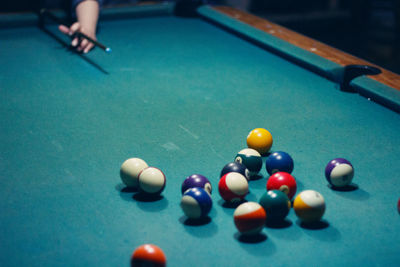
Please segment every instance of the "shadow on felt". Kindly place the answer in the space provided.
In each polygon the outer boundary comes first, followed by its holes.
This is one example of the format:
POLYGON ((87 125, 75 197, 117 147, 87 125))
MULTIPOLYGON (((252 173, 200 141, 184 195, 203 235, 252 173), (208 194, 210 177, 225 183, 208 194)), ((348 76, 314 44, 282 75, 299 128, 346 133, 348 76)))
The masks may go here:
POLYGON ((294 224, 289 219, 285 218, 284 220, 267 220, 266 225, 267 228, 280 229, 288 228, 292 226, 294 224))
POLYGON ((239 232, 237 232, 234 234, 234 238, 240 242, 243 243, 247 243, 252 244, 264 242, 266 239, 267 241, 267 237, 264 233, 260 233, 253 235, 244 235, 239 232))
POLYGON ((221 207, 231 209, 235 209, 241 204, 247 202, 247 200, 244 200, 236 202, 228 202, 222 199, 221 198, 218 202, 218 205, 223 206, 221 207))
POLYGON ((211 222, 211 218, 208 216, 197 219, 195 219, 189 218, 185 216, 181 216, 178 221, 186 226, 201 226, 209 224, 211 222))
POLYGON ((330 184, 328 184, 328 187, 331 189, 335 191, 345 192, 354 191, 359 189, 359 186, 356 184, 352 183, 343 187, 336 187, 330 184))
POLYGON ((138 192, 132 196, 133 199, 140 202, 154 202, 159 201, 165 198, 161 195, 155 194, 148 194, 140 192, 138 192))
POLYGON ((320 230, 328 228, 330 225, 327 221, 323 220, 322 220, 315 222, 311 222, 307 223, 300 220, 297 220, 296 222, 301 228, 311 230, 320 230))

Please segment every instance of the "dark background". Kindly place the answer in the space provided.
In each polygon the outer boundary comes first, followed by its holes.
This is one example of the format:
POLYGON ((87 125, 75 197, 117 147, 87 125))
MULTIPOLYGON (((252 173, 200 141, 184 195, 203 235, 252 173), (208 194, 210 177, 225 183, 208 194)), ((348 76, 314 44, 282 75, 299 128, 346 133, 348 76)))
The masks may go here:
MULTIPOLYGON (((283 0, 214 0, 208 2, 233 6, 265 18, 315 39, 381 66, 394 72, 400 74, 400 0, 283 0)), ((42 2, 50 8, 58 7, 68 10, 71 2, 62 0, 16 0, 7 2, 0 1, 0 12, 4 13, 11 12, 23 12, 36 9, 42 2)), ((136 2, 127 0, 120 0, 115 2, 136 2)))

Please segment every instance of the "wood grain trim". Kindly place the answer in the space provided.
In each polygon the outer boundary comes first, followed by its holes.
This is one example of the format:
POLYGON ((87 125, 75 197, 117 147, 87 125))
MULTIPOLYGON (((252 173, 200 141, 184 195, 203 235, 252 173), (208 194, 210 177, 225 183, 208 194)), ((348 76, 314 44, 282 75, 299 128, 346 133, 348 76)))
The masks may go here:
POLYGON ((374 64, 351 55, 340 50, 327 45, 308 37, 271 22, 267 20, 237 9, 225 6, 215 6, 214 9, 222 13, 274 36, 284 40, 292 44, 325 58, 342 66, 353 64, 357 64, 370 65, 378 67, 382 70, 381 74, 373 76, 368 76, 371 78, 395 89, 400 90, 400 76, 388 70, 382 68, 374 64))

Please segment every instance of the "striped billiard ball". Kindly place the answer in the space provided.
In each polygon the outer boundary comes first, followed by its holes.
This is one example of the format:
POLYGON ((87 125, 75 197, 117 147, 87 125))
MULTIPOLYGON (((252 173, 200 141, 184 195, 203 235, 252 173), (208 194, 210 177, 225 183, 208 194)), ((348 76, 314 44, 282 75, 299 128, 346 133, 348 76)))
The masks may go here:
POLYGON ((241 234, 246 235, 255 235, 261 232, 261 231, 265 225, 266 219, 266 213, 262 206, 255 202, 245 202, 240 205, 235 209, 234 214, 234 222, 236 227, 241 234))
POLYGON ((235 158, 235 161, 240 163, 242 164, 248 169, 250 177, 256 176, 260 171, 262 167, 263 163, 262 158, 260 153, 255 150, 250 148, 246 148, 238 152, 235 158))
POLYGON ((295 199, 293 205, 294 210, 298 218, 302 221, 306 223, 311 223, 319 221, 322 217, 325 211, 326 206, 325 205, 325 201, 322 195, 316 191, 312 190, 305 190, 300 193, 295 199))
POLYGON ((230 172, 221 177, 218 186, 219 193, 223 199, 227 202, 231 202, 233 203, 242 201, 247 194, 248 192, 248 182, 247 180, 242 174, 234 172, 230 172))
POLYGON ((207 192, 211 194, 212 192, 212 187, 210 182, 205 176, 198 174, 194 174, 187 177, 182 184, 181 189, 182 194, 184 194, 188 189, 198 187, 205 189, 207 192))
POLYGON ((183 195, 180 205, 184 213, 188 218, 193 219, 198 219, 206 217, 210 211, 212 207, 212 200, 210 195, 205 189, 198 187, 194 187, 196 188, 191 188, 186 191, 183 195))
POLYGON ((157 195, 161 193, 164 189, 166 184, 166 178, 164 174, 160 169, 153 167, 149 167, 147 168, 146 168, 139 174, 138 179, 139 188, 140 192, 151 195, 157 195))
POLYGON ((347 160, 343 158, 335 158, 328 163, 325 169, 325 176, 328 182, 334 187, 344 187, 350 184, 351 183, 354 176, 354 170, 352 164, 347 160))

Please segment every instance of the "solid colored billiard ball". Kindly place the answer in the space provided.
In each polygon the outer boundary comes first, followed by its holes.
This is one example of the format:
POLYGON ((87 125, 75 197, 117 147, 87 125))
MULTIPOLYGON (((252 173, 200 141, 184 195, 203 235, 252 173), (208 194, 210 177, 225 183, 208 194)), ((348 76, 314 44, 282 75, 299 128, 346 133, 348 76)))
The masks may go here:
POLYGON ((325 176, 328 182, 334 187, 342 187, 346 186, 350 184, 354 176, 354 170, 352 164, 347 160, 343 158, 337 158, 332 160, 331 160, 327 165, 325 169, 325 176))
POLYGON ((242 164, 248 169, 250 177, 255 176, 258 174, 262 167, 263 163, 260 153, 255 150, 250 148, 246 148, 239 151, 235 158, 235 162, 238 162, 242 164))
POLYGON ((242 174, 234 172, 230 172, 221 177, 221 178, 218 185, 219 193, 221 196, 225 201, 235 203, 233 202, 238 202, 242 201, 247 194, 248 192, 248 182, 247 180, 242 174))
POLYGON ((319 221, 322 217, 325 211, 325 200, 321 194, 313 190, 305 190, 300 193, 294 200, 293 207, 298 218, 302 221, 306 223, 310 223, 319 221))
POLYGON ((144 193, 148 194, 155 195, 159 194, 164 190, 166 182, 166 178, 164 174, 160 169, 153 167, 149 167, 140 172, 138 179, 139 189, 139 190, 144 193))
POLYGON ((264 193, 259 202, 266 212, 267 216, 267 222, 278 222, 284 220, 290 211, 291 205, 290 201, 286 194, 281 191, 277 190, 271 190, 264 193))
POLYGON ((234 214, 234 222, 236 227, 241 234, 246 235, 255 235, 261 232, 265 224, 266 220, 266 213, 262 206, 255 202, 245 202, 240 205, 235 209, 234 214))
POLYGON ((293 160, 289 154, 285 152, 281 151, 277 151, 268 156, 266 160, 266 166, 267 172, 271 175, 277 172, 284 171, 282 172, 292 173, 294 166, 293 160))
POLYGON ((249 179, 250 177, 248 169, 242 164, 238 162, 232 162, 227 164, 226 164, 223 168, 220 174, 220 177, 230 172, 237 172, 241 174, 247 178, 245 179, 249 179))
POLYGON ((399 198, 397 206, 398 210, 399 214, 400 212, 400 198, 399 198))
POLYGON ((140 172, 144 169, 148 167, 147 163, 143 160, 139 158, 130 158, 123 162, 120 169, 120 176, 123 182, 127 187, 132 188, 136 188, 138 185, 138 177, 140 172))
POLYGON ((210 182, 205 176, 198 174, 194 174, 187 177, 182 184, 181 189, 182 194, 184 194, 188 189, 198 187, 205 189, 207 192, 211 194, 212 192, 212 187, 210 182))
POLYGON ((287 195, 289 199, 292 199, 295 194, 297 190, 297 184, 295 179, 291 174, 284 172, 277 172, 269 177, 269 178, 266 185, 267 190, 275 190, 273 189, 279 190, 283 192, 287 195))
POLYGON ((186 190, 181 200, 180 205, 184 213, 188 218, 193 219, 197 219, 205 217, 210 211, 212 207, 212 200, 210 195, 207 191, 200 187, 190 188, 190 189, 186 190))
POLYGON ((273 139, 271 134, 268 130, 261 128, 258 128, 254 129, 248 134, 247 139, 247 143, 248 147, 256 150, 262 155, 266 154, 270 149, 271 148, 273 143, 273 139))
POLYGON ((138 247, 132 254, 130 263, 131 267, 143 267, 147 266, 160 267, 165 267, 166 265, 166 257, 163 251, 158 247, 154 245, 150 244, 145 244, 143 245, 138 247))

